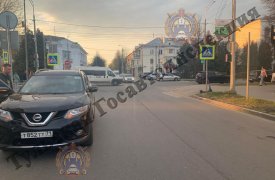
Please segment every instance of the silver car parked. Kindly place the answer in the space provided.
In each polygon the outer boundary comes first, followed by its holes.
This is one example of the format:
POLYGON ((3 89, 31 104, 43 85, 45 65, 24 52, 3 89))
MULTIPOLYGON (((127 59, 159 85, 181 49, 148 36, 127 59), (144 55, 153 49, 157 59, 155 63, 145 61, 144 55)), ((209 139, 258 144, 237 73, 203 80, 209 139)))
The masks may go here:
POLYGON ((180 81, 181 78, 178 76, 171 73, 167 73, 169 74, 163 74, 163 76, 158 79, 161 81, 180 81))

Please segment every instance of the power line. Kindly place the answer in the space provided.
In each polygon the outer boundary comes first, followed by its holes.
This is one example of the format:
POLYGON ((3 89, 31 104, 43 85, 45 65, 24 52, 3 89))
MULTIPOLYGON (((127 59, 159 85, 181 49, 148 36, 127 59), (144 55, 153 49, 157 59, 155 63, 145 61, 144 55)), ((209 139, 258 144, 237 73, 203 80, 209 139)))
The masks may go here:
MULTIPOLYGON (((109 35, 114 36, 153 36, 153 34, 152 33, 144 34, 138 34, 140 33, 132 34, 124 34, 120 33, 122 34, 110 33, 86 33, 82 32, 84 33, 79 32, 65 31, 57 31, 55 32, 67 33, 72 34, 76 34, 91 35, 101 35, 106 36, 104 35, 109 36, 109 35)), ((165 34, 154 34, 157 35, 161 35, 161 36, 165 34)))
POLYGON ((227 0, 222 0, 221 5, 220 3, 220 7, 217 12, 215 18, 218 18, 216 17, 220 18, 220 17, 223 12, 223 11, 225 8, 227 4, 227 0))
POLYGON ((157 27, 151 26, 138 26, 134 27, 126 26, 106 26, 92 25, 76 24, 71 23, 67 23, 52 21, 41 20, 37 20, 35 21, 45 22, 57 24, 60 24, 72 26, 80 26, 84 27, 97 28, 104 28, 108 29, 112 28, 123 29, 150 29, 159 28, 163 28, 165 27, 155 26, 157 27))
MULTIPOLYGON (((153 37, 153 34, 138 34, 140 33, 132 34, 121 34, 105 33, 106 34, 98 33, 88 33, 82 32, 84 33, 72 31, 55 31, 55 33, 62 34, 70 34, 75 37, 85 37, 100 38, 104 38, 104 37, 108 38, 112 37, 117 38, 133 38, 133 37, 137 39, 140 37, 144 37, 146 38, 153 37)), ((164 34, 154 34, 160 37, 164 36, 164 34)), ((53 31, 51 30, 39 29, 42 31, 53 31)))
MULTIPOLYGON (((166 28, 163 26, 134 26, 136 27, 130 26, 106 26, 92 25, 76 24, 70 23, 66 23, 53 21, 49 21, 36 19, 36 21, 45 22, 56 24, 60 24, 64 25, 73 26, 84 27, 95 28, 112 29, 151 29, 166 28)), ((209 24, 215 24, 213 23, 206 23, 209 24)), ((203 24, 205 23, 201 23, 199 24, 203 24)))

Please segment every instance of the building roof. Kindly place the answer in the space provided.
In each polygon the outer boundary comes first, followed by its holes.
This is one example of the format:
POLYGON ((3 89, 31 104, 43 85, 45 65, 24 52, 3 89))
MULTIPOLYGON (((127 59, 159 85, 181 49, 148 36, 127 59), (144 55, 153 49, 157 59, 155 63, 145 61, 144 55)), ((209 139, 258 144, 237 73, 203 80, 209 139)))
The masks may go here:
POLYGON ((171 46, 175 46, 179 47, 183 45, 183 41, 175 39, 175 38, 156 38, 146 44, 139 46, 142 47, 162 47, 171 46))
POLYGON ((62 41, 63 40, 68 41, 73 44, 78 46, 85 54, 86 52, 86 56, 88 54, 86 50, 77 42, 74 42, 66 38, 62 37, 54 36, 50 35, 46 35, 45 38, 46 41, 62 41))
POLYGON ((186 40, 184 40, 173 38, 156 38, 152 40, 146 44, 140 44, 137 46, 135 48, 127 57, 127 58, 134 54, 137 50, 139 50, 144 47, 150 47, 148 48, 153 47, 179 47, 184 46, 182 45, 186 43, 186 40))
POLYGON ((163 45, 163 40, 162 42, 161 38, 158 38, 154 39, 148 43, 143 46, 147 46, 154 47, 163 45))

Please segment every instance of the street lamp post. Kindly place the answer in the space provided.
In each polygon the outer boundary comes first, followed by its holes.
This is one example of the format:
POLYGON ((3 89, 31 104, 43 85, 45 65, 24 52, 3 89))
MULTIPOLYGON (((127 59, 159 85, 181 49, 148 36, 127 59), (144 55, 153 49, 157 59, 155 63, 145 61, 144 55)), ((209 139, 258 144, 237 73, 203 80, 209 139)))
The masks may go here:
POLYGON ((27 30, 26 23, 27 25, 26 20, 27 22, 26 17, 26 0, 24 0, 24 26, 25 42, 25 57, 26 69, 26 73, 25 71, 26 75, 26 80, 28 80, 28 76, 29 72, 28 67, 28 55, 27 40, 27 30))
MULTIPOLYGON (((235 67, 235 41, 236 37, 234 32, 232 35, 231 50, 232 59, 231 61, 231 65, 230 70, 231 68, 230 79, 230 92, 234 92, 236 91, 235 88, 235 74, 236 76, 235 67)), ((235 23, 236 17, 236 0, 232 0, 232 19, 235 23)))
MULTIPOLYGON (((211 0, 213 1, 206 7, 205 11, 205 15, 204 30, 204 43, 206 43, 206 33, 207 29, 206 28, 207 22, 206 17, 208 10, 216 1, 215 0, 211 0)), ((206 88, 206 92, 208 89, 208 60, 205 60, 205 64, 203 65, 205 65, 205 69, 206 75, 205 74, 206 88)))

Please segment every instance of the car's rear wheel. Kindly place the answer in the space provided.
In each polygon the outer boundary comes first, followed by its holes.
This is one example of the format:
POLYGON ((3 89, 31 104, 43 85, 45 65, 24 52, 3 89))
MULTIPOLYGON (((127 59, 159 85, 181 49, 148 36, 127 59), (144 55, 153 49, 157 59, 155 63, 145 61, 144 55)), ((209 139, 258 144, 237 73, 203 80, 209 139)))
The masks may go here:
POLYGON ((112 81, 112 85, 115 86, 119 85, 118 84, 118 81, 114 80, 116 81, 112 81))
POLYGON ((83 143, 81 144, 84 146, 91 146, 93 143, 93 128, 92 123, 89 123, 89 128, 88 132, 89 130, 87 140, 83 143))

